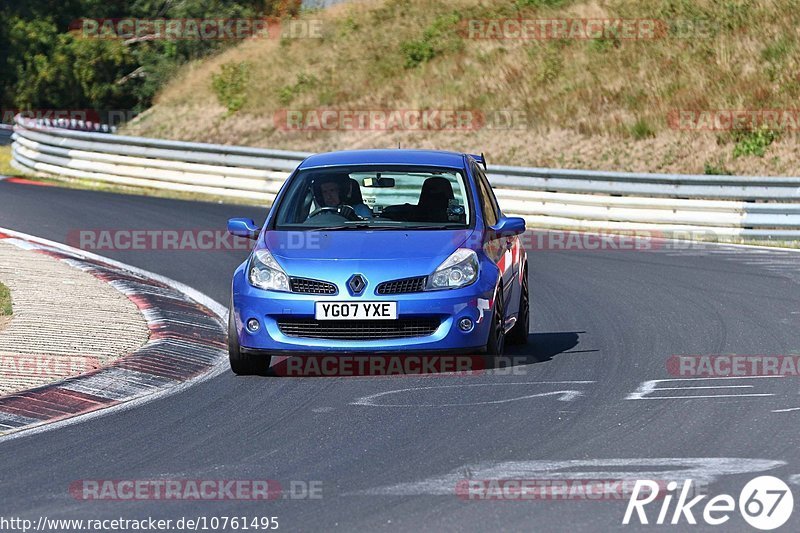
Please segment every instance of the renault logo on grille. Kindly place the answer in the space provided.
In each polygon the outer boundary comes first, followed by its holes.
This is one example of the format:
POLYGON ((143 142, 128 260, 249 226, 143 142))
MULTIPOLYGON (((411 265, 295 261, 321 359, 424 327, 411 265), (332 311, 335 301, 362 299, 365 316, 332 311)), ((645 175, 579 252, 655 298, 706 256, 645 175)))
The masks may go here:
POLYGON ((350 290, 353 295, 358 295, 363 292, 367 285, 367 281, 363 276, 359 274, 355 274, 350 278, 348 282, 348 286, 350 290))

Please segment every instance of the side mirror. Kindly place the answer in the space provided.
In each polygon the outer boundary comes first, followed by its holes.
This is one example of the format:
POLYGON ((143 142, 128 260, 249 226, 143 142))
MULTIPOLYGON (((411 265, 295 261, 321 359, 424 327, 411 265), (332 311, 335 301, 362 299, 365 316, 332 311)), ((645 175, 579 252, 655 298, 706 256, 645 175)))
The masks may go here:
POLYGON ((518 235, 524 233, 526 230, 526 222, 524 218, 518 217, 501 217, 497 224, 491 228, 498 236, 504 236, 509 237, 513 235, 518 235))
POLYGON ((230 218, 227 223, 227 230, 231 235, 253 239, 257 239, 261 229, 257 227, 252 219, 244 218, 230 218))

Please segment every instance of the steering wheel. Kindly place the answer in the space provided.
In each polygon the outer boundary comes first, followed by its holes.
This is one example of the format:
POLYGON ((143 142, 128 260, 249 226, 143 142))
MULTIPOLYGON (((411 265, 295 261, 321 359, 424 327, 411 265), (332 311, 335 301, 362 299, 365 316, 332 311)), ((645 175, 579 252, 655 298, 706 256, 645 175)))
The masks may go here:
POLYGON ((361 219, 355 212, 354 208, 349 205, 343 204, 338 206, 329 206, 321 207, 309 214, 308 219, 324 213, 334 213, 348 220, 352 221, 361 219))

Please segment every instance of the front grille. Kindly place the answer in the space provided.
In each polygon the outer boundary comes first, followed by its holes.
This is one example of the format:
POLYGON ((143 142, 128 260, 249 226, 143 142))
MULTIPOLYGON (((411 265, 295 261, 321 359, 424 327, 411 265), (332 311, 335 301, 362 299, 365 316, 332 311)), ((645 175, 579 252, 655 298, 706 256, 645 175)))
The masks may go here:
POLYGON ((433 334, 442 322, 437 318, 411 318, 392 320, 339 320, 321 321, 313 319, 303 319, 284 317, 277 320, 278 327, 284 335, 295 337, 326 339, 359 340, 369 340, 423 337, 433 334))
POLYGON ((290 280, 290 286, 291 292, 307 294, 337 294, 337 289, 334 284, 327 282, 302 278, 292 277, 290 280))
POLYGON ((377 294, 392 294, 413 293, 423 291, 427 280, 427 276, 422 276, 420 277, 406 278, 382 283, 377 286, 376 290, 377 294))

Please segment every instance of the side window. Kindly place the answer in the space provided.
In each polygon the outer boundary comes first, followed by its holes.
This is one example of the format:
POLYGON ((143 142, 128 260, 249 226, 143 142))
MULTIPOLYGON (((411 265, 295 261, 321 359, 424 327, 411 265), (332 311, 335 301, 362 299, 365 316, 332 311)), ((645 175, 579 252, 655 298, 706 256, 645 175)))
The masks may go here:
POLYGON ((473 169, 479 189, 479 194, 482 206, 483 215, 487 226, 493 226, 497 223, 499 216, 497 204, 496 200, 487 179, 481 170, 475 165, 473 169))
POLYGON ((495 218, 499 220, 501 212, 499 206, 498 202, 488 179, 484 173, 480 168, 476 166, 481 177, 485 184, 487 190, 487 194, 491 202, 492 207, 494 211, 495 218))

